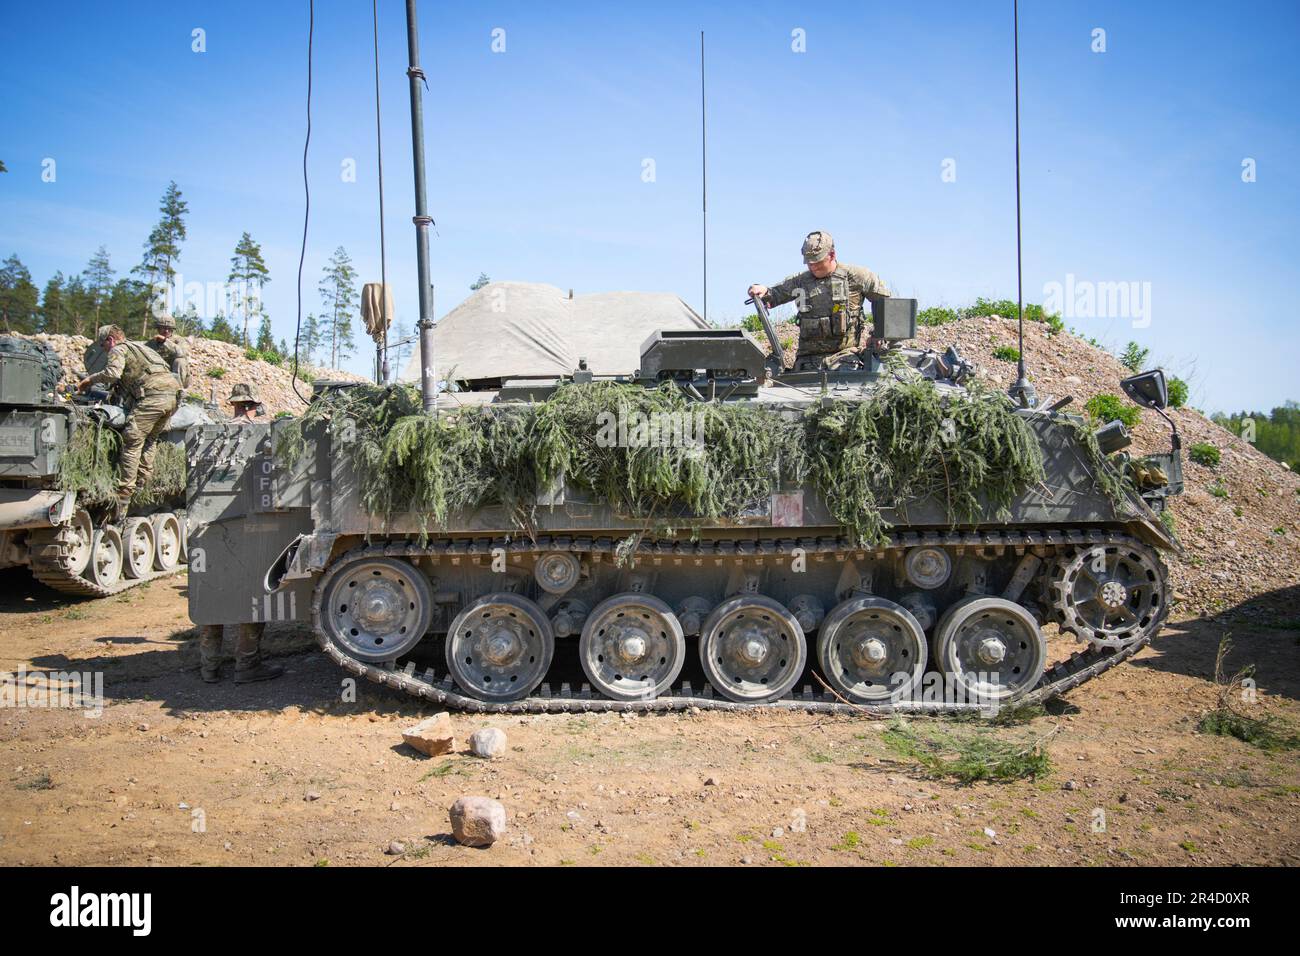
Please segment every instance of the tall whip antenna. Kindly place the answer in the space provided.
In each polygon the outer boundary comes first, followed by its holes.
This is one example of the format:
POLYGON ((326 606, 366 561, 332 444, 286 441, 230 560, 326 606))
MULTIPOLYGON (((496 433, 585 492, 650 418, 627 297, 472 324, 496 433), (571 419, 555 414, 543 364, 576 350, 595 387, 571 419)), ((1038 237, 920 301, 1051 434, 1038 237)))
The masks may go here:
POLYGON ((707 303, 707 140, 705 90, 705 33, 701 30, 700 39, 701 120, 702 137, 701 142, 702 174, 702 233, 703 255, 703 317, 707 323, 708 318, 707 303))
POLYGON ((1024 313, 1022 283, 1021 220, 1020 147, 1019 83, 1018 78, 1018 0, 1013 0, 1013 50, 1015 97, 1015 142, 1017 261, 1018 327, 1018 379, 1008 392, 1022 407, 1029 407, 1036 403, 1035 392, 1027 377, 1024 355, 1024 313))

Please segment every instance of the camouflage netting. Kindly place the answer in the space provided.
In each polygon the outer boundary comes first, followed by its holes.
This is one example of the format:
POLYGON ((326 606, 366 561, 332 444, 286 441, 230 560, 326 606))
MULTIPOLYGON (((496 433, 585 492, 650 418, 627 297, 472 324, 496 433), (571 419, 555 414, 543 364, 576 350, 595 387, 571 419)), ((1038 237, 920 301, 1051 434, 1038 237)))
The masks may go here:
MULTIPOLYGON (((118 471, 117 464, 121 448, 121 436, 112 428, 86 415, 78 414, 69 444, 60 460, 60 489, 77 491, 80 503, 92 506, 114 504, 118 471)), ((157 445, 153 471, 148 482, 133 497, 132 506, 148 507, 159 504, 184 493, 186 477, 185 449, 177 444, 160 441, 157 445)))
POLYGON ((374 515, 416 514, 427 527, 444 527, 452 514, 489 505, 506 506, 519 529, 531 529, 537 496, 560 481, 611 503, 617 512, 659 528, 743 517, 788 482, 813 485, 851 536, 864 545, 878 542, 889 527, 881 509, 933 497, 945 504, 953 525, 980 520, 986 502, 1004 519, 1015 496, 1044 477, 1042 451, 1031 429, 1000 393, 982 389, 943 393, 927 380, 893 380, 880 387, 869 402, 835 401, 797 413, 754 403, 692 403, 672 384, 656 389, 607 382, 563 385, 546 402, 462 407, 433 417, 423 414, 418 391, 409 386, 359 386, 334 392, 284 429, 276 453, 292 465, 305 450, 304 430, 323 422, 356 471, 363 505, 374 515), (662 421, 687 419, 685 441, 643 441, 645 432, 612 440, 612 422, 652 423, 658 415, 662 421))

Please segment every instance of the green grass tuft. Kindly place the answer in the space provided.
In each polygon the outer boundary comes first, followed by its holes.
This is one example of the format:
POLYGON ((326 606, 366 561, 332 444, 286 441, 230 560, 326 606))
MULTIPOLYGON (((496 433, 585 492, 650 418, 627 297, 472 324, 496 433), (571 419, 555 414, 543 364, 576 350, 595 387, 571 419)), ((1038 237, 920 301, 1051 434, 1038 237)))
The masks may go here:
POLYGON ((1033 777, 1045 776, 1051 772, 1050 757, 1039 742, 1027 744, 1000 740, 986 729, 960 734, 937 727, 921 729, 896 718, 883 733, 882 738, 887 748, 898 755, 915 761, 934 776, 952 778, 961 783, 971 783, 982 780, 1004 782, 1033 777))
POLYGON ((1207 467, 1217 467, 1221 460, 1221 452, 1215 445, 1205 442, 1192 444, 1189 449, 1189 458, 1194 462, 1207 467))

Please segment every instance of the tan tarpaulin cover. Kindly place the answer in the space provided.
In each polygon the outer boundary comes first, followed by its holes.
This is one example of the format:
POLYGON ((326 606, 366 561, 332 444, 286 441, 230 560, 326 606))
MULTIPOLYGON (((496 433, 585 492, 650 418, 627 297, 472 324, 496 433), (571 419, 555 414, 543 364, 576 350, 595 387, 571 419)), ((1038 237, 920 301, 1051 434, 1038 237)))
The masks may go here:
POLYGON ((369 335, 377 341, 382 332, 391 327, 393 312, 392 286, 379 283, 365 283, 362 292, 362 318, 369 335), (381 311, 381 289, 383 307, 381 311))
MULTIPOLYGON (((469 379, 556 376, 573 373, 581 356, 587 359, 589 369, 598 375, 629 374, 639 367, 641 345, 656 329, 679 330, 703 329, 709 326, 677 296, 669 293, 613 292, 568 297, 568 293, 550 285, 518 282, 495 282, 479 289, 435 324, 434 333, 436 378, 469 379)), ((400 380, 419 381, 420 358, 417 344, 400 380)))

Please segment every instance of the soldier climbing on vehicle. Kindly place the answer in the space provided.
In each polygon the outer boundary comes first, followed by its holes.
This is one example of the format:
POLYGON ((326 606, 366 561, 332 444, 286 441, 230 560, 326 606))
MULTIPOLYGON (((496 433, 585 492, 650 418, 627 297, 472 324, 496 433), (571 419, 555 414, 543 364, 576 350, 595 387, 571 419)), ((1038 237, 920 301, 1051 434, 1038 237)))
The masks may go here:
POLYGON ((120 326, 112 325, 100 330, 105 332, 98 344, 107 355, 104 367, 78 382, 78 390, 84 392, 94 385, 117 386, 132 402, 122 437, 114 521, 119 522, 125 519, 129 504, 137 489, 144 486, 152 473, 157 443, 178 405, 180 389, 177 379, 157 352, 139 343, 129 342, 120 326))
MULTIPOLYGON (((864 268, 839 262, 831 234, 819 229, 806 235, 801 251, 808 270, 791 276, 771 288, 758 284, 751 285, 748 291, 751 296, 760 296, 771 308, 794 301, 798 308, 799 340, 795 368, 803 370, 819 368, 825 360, 843 353, 858 350, 862 339, 864 301, 891 296, 888 287, 876 274, 864 268)), ((877 344, 868 337, 869 348, 877 344)))

